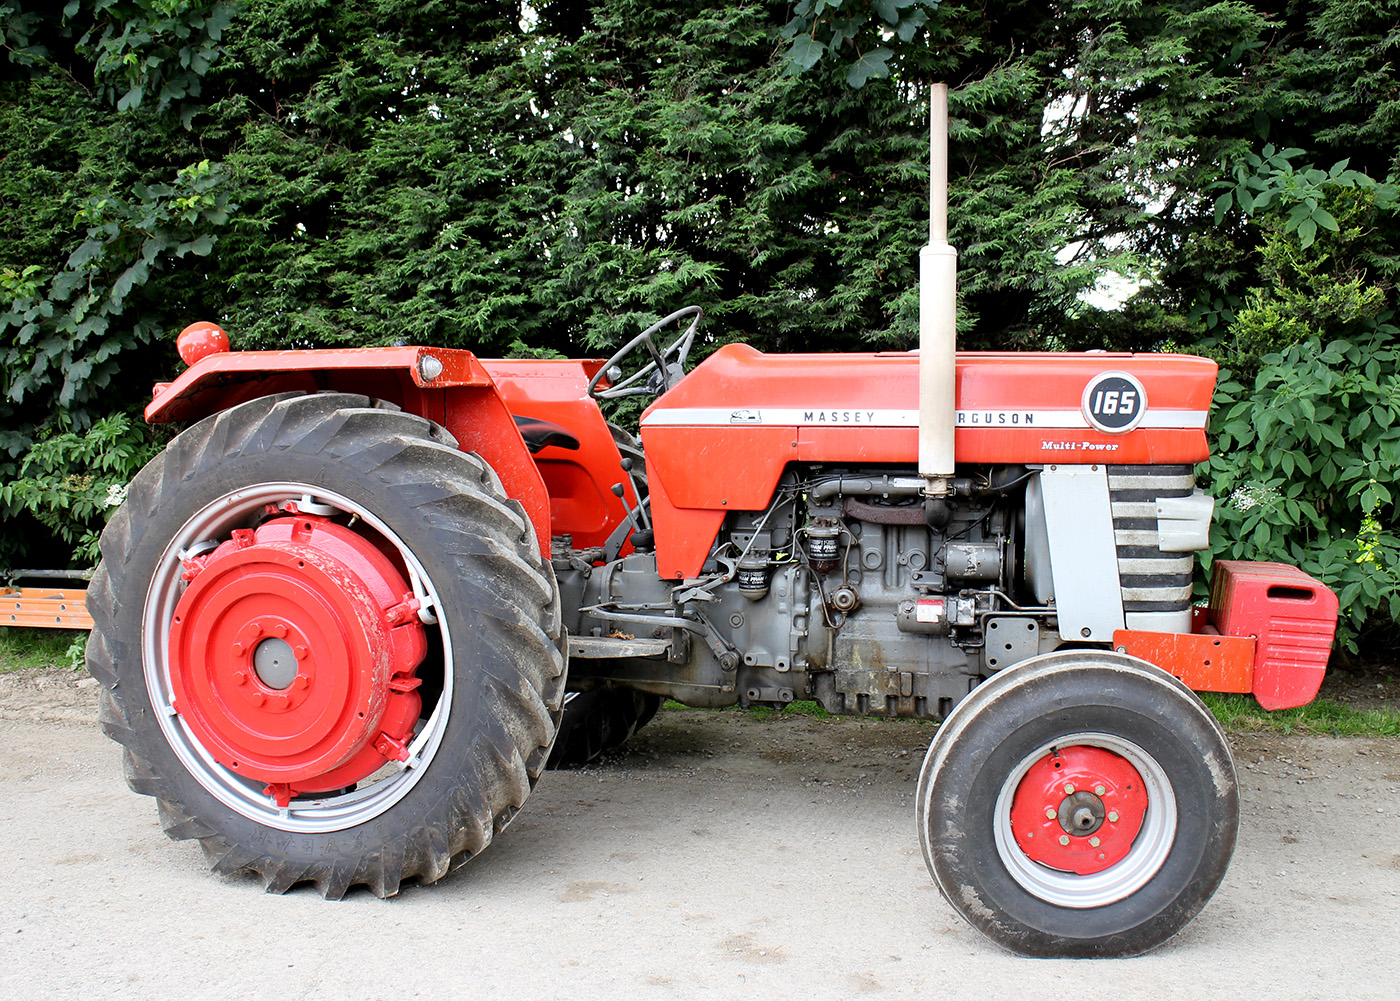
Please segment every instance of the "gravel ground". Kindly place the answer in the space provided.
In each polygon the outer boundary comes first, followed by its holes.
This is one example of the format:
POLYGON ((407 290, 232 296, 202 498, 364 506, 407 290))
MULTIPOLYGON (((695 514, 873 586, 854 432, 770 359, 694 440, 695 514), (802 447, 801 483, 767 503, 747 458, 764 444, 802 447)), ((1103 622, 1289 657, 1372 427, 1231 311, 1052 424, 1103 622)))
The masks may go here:
POLYGON ((1003 954, 962 923, 939 896, 923 866, 912 821, 912 792, 931 727, 914 723, 665 711, 625 749, 598 767, 547 775, 518 820, 486 853, 433 887, 411 887, 387 902, 361 891, 329 904, 307 889, 269 897, 251 879, 213 877, 196 846, 163 837, 151 801, 126 790, 118 750, 96 727, 93 683, 64 672, 0 675, 0 841, 7 847, 8 890, 0 904, 0 996, 15 998, 495 998, 699 998, 1008 997, 1388 999, 1400 991, 1400 741, 1245 734, 1233 738, 1243 794, 1242 834, 1231 870, 1217 896, 1182 934, 1150 956, 1122 961, 1031 961, 1003 954))

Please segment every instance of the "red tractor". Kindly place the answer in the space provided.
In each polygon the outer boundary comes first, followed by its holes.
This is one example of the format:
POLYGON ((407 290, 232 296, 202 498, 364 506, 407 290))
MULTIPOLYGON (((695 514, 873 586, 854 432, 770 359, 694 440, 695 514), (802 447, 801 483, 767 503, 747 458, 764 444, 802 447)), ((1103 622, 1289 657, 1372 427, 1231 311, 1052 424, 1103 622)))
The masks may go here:
POLYGON ((1150 949, 1184 926, 1218 887, 1233 851, 1239 811, 1233 759, 1223 733, 1191 689, 1254 692, 1266 707, 1303 704, 1317 692, 1335 626, 1336 598, 1312 577, 1276 564, 1217 563, 1209 609, 1192 609, 1193 551, 1205 546, 1213 502, 1194 487, 1216 371, 1212 361, 1177 354, 953 354, 954 253, 946 242, 938 123, 934 128, 935 215, 923 262, 924 333, 919 353, 775 356, 728 344, 685 372, 702 315, 693 306, 666 317, 605 361, 486 361, 460 350, 414 347, 327 351, 232 352, 218 328, 198 324, 181 337, 187 372, 157 389, 147 419, 192 423, 135 480, 107 530, 87 603, 95 620, 87 663, 102 685, 102 724, 124 746, 129 784, 156 799, 167 834, 200 841, 218 873, 255 872, 271 892, 309 881, 331 899, 359 884, 388 897, 407 879, 430 883, 485 847, 515 816, 548 763, 584 762, 629 737, 668 697, 690 706, 773 705, 813 699, 832 713, 943 719, 920 774, 916 824, 930 871, 951 905, 999 944, 1026 955, 1129 955, 1150 949), (650 395, 638 439, 606 420, 599 401, 650 395))

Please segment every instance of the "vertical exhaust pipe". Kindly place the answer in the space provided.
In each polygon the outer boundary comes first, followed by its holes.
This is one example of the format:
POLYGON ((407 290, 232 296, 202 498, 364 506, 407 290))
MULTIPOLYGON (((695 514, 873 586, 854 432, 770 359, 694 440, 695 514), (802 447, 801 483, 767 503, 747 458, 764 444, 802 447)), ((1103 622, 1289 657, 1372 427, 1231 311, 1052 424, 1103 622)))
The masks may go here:
POLYGON ((947 497, 954 470, 954 439, 956 415, 956 282, 957 250, 948 243, 947 207, 948 203, 948 85, 934 84, 931 93, 930 154, 930 239, 920 253, 919 429, 918 473, 925 481, 925 494, 931 499, 928 509, 930 524, 940 515, 933 499, 947 497))

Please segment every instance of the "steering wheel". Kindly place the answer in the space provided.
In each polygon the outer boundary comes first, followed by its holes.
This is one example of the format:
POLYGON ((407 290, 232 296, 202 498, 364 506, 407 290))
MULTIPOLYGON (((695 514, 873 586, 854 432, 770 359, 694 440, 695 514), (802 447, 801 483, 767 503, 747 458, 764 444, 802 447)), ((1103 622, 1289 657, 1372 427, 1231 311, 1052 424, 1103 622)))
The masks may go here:
POLYGON ((704 312, 700 306, 687 306, 667 316, 648 327, 613 354, 593 376, 588 385, 588 393, 596 400, 612 400, 635 395, 658 395, 671 389, 684 375, 684 365, 704 312), (600 390, 597 385, 611 373, 617 373, 618 364, 639 347, 643 346, 652 359, 632 375, 600 390), (676 338, 659 350, 652 336, 669 325, 690 316, 694 317, 676 338), (645 384, 637 385, 645 378, 645 384))

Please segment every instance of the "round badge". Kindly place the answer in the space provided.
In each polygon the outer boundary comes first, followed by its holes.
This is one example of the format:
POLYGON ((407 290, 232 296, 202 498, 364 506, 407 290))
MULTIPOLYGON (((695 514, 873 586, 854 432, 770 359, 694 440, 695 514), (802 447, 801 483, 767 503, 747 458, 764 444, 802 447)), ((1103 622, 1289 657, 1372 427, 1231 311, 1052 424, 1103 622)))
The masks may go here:
POLYGON ((1084 391, 1082 399, 1082 411, 1092 427, 1105 433, 1116 434, 1126 433, 1137 427, 1145 415, 1148 405, 1147 395, 1141 383, 1130 374, 1114 371, 1101 373, 1091 379, 1084 391))

